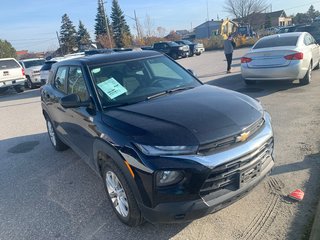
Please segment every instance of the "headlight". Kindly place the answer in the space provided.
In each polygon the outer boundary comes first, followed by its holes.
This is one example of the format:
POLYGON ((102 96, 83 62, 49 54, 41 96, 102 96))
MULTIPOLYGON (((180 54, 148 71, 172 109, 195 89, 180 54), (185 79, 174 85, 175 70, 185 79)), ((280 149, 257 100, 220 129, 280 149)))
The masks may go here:
POLYGON ((196 152, 197 150, 197 146, 153 146, 138 144, 134 144, 146 155, 152 156, 167 155, 172 155, 187 154, 191 154, 196 152))
POLYGON ((157 172, 156 177, 156 182, 157 186, 162 187, 171 185, 179 183, 184 177, 183 171, 171 171, 167 170, 165 171, 161 171, 157 172))
POLYGON ((183 47, 179 47, 179 50, 183 50, 183 47))

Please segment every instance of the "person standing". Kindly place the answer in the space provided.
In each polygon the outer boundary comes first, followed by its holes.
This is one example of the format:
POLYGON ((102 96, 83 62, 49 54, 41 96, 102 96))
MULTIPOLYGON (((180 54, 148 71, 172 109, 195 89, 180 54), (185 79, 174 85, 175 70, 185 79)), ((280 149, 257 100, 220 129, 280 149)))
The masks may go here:
POLYGON ((234 43, 231 33, 228 38, 224 41, 224 52, 226 57, 227 63, 227 73, 231 73, 231 68, 233 53, 235 46, 235 41, 234 43))

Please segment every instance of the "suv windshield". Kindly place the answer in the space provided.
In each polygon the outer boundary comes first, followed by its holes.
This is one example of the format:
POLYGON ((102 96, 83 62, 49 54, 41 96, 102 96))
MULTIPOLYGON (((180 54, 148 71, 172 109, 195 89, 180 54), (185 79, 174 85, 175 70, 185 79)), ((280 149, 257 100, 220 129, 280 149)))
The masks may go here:
POLYGON ((280 36, 282 37, 277 37, 267 38, 259 40, 253 48, 253 49, 266 48, 274 47, 289 46, 296 46, 299 36, 280 36))
POLYGON ((44 64, 45 62, 45 60, 43 59, 39 60, 25 61, 23 61, 23 62, 25 66, 25 68, 29 68, 35 66, 40 66, 44 64))
POLYGON ((142 59, 118 63, 99 66, 100 67, 95 66, 90 68, 92 78, 98 92, 99 97, 102 103, 103 107, 119 106, 120 105, 131 104, 163 95, 170 94, 176 91, 181 91, 201 85, 199 81, 176 63, 164 56, 142 59))
POLYGON ((168 45, 172 47, 179 46, 180 46, 180 45, 174 42, 168 42, 168 45))

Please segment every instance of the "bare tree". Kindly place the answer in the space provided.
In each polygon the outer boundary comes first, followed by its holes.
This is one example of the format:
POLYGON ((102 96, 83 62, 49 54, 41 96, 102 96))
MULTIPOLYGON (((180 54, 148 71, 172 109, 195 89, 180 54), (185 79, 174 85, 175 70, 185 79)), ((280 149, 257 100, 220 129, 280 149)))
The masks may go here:
POLYGON ((157 29, 157 36, 161 38, 165 37, 166 31, 166 29, 160 26, 158 27, 157 27, 156 31, 157 29))
POLYGON ((265 11, 269 6, 269 5, 266 0, 225 0, 225 4, 224 7, 225 11, 233 15, 237 18, 241 18, 241 19, 245 18, 254 13, 260 13, 265 11))
POLYGON ((146 37, 149 37, 154 36, 154 23, 151 18, 150 15, 146 14, 144 25, 145 25, 145 31, 146 37))

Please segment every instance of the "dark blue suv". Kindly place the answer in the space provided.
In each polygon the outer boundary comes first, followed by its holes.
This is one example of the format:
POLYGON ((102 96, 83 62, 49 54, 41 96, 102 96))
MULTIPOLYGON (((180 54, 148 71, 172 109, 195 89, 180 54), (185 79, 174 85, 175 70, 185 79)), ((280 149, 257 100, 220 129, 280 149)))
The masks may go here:
POLYGON ((52 145, 56 150, 61 151, 70 147, 77 153, 102 177, 110 203, 120 220, 130 226, 140 225, 145 219, 151 222, 172 222, 189 221, 218 210, 238 199, 260 182, 271 170, 274 164, 273 155, 273 135, 270 117, 256 100, 239 93, 203 84, 187 70, 174 61, 160 53, 152 51, 114 53, 102 54, 64 61, 54 64, 47 83, 41 90, 42 107, 52 145))

